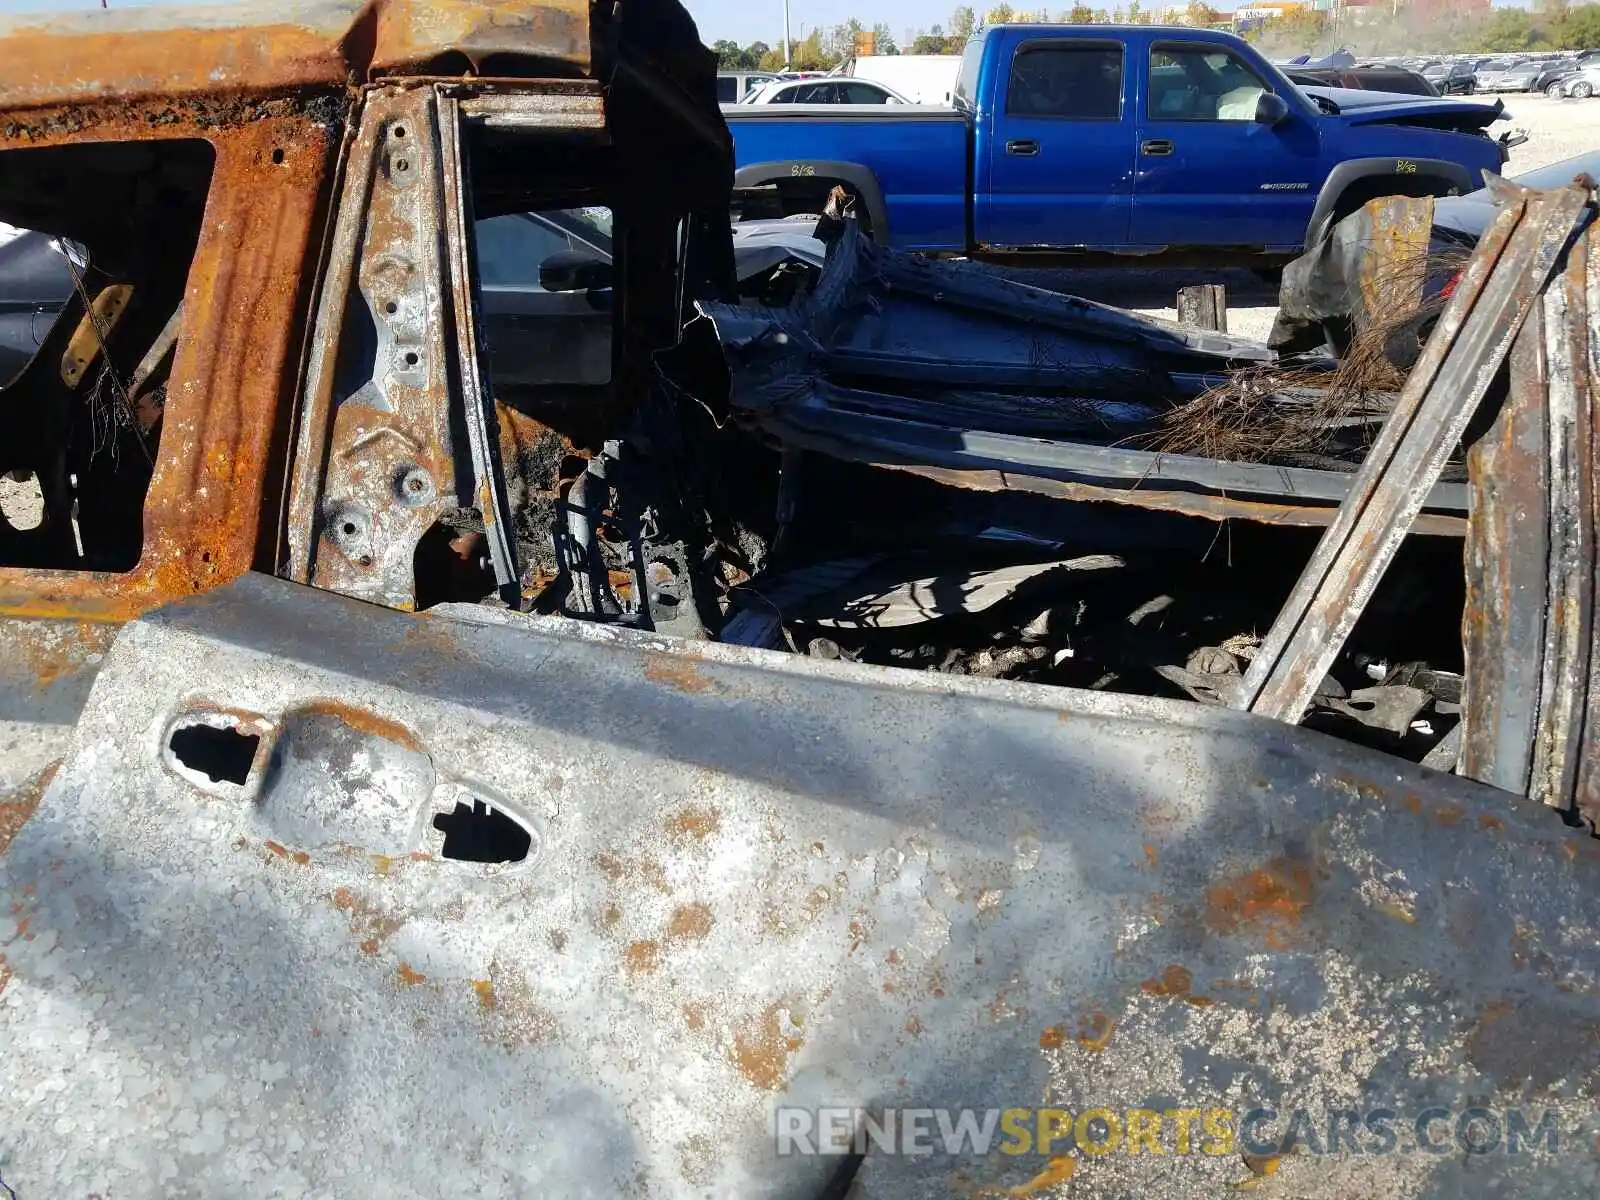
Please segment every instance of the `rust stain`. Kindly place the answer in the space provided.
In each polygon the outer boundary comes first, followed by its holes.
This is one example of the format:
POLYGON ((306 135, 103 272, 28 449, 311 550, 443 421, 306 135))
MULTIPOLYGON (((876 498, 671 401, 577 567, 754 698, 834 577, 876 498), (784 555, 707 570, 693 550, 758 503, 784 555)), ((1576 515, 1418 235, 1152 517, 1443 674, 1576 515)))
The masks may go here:
POLYGON ((299 709, 295 715, 328 717, 338 720, 360 732, 392 742, 410 750, 422 752, 422 744, 415 734, 402 725, 364 709, 338 700, 319 700, 299 709))
POLYGON ((602 908, 600 915, 600 924, 603 929, 613 928, 621 919, 622 911, 619 905, 613 902, 607 902, 602 908))
POLYGON ((1434 818, 1442 827, 1451 828, 1457 825, 1465 814, 1463 809, 1457 806, 1446 804, 1441 804, 1434 810, 1434 818))
POLYGON ((1279 858, 1240 877, 1223 881, 1207 890, 1205 923, 1214 932, 1225 935, 1259 931, 1268 946, 1277 949, 1286 948, 1299 929, 1302 917, 1315 899, 1315 885, 1311 866, 1307 861, 1279 858))
POLYGON ((0 857, 4 856, 21 829, 37 810, 42 800, 43 795, 59 770, 61 763, 57 761, 46 766, 26 781, 19 787, 0 798, 0 857))
POLYGON ((1103 1051, 1110 1044, 1116 1025, 1115 1021, 1097 1009, 1079 1020, 1075 1040, 1086 1050, 1095 1054, 1103 1051))
POLYGON ((0 952, 0 995, 2 997, 13 975, 13 973, 4 954, 0 952))
POLYGON ((281 858, 287 858, 289 853, 287 849, 281 844, 271 840, 266 840, 263 844, 265 849, 275 856, 281 858))
POLYGON ((907 1017, 904 1027, 906 1033, 913 1037, 919 1037, 925 1028, 919 1018, 916 1014, 912 1014, 907 1017))
POLYGON ((1070 1181, 1075 1176, 1077 1159, 1070 1155, 1052 1155, 1043 1170, 1027 1181, 1010 1187, 984 1188, 971 1194, 984 1200, 1024 1200, 1039 1195, 1044 1190, 1070 1181))
POLYGON ((1039 1045, 1041 1049, 1051 1050, 1058 1049, 1064 1045, 1067 1035, 1067 1031, 1063 1025, 1055 1025, 1045 1028, 1039 1038, 1039 1045))
POLYGON ((685 1027, 692 1032, 696 1032, 705 1028, 707 1015, 704 1003, 690 1002, 682 1006, 682 1011, 685 1027))
POLYGON ((641 940, 630 944, 623 952, 623 966, 630 976, 654 972, 659 969, 661 957, 661 944, 653 940, 641 940))
POLYGON ((648 652, 643 672, 645 680, 688 694, 719 693, 725 690, 719 682, 702 675, 698 662, 659 652, 648 652))
POLYGON ((747 1080, 762 1091, 778 1091, 787 1082, 789 1058, 801 1049, 804 1041, 796 1029, 784 1029, 782 1006, 774 1003, 734 1032, 730 1057, 734 1065, 747 1080))
POLYGON ((405 986, 414 986, 425 981, 426 976, 413 970, 408 963, 401 961, 397 967, 397 976, 401 984, 405 986))
POLYGON ((1260 1187, 1263 1180, 1276 1175, 1281 1168, 1284 1156, 1280 1155, 1261 1156, 1246 1154, 1241 1156, 1245 1166, 1251 1171, 1251 1176, 1230 1185, 1237 1190, 1254 1190, 1260 1187))
POLYGON ((1480 828, 1489 831, 1499 831, 1504 829, 1504 821, 1499 818, 1489 814, 1484 814, 1479 817, 1479 822, 1480 828))
POLYGON ((481 1008, 491 1011, 497 1007, 497 1000, 492 979, 472 979, 470 982, 481 1008))
POLYGON ((1192 990, 1193 980, 1192 973, 1180 965, 1174 964, 1165 968, 1160 976, 1142 981, 1139 987, 1144 994, 1180 999, 1197 1007, 1207 1007, 1214 1003, 1212 999, 1203 995, 1195 995, 1192 990))
POLYGON ((1158 864, 1158 852, 1156 846, 1150 843, 1143 844, 1143 851, 1148 867, 1154 869, 1158 864))
POLYGON ((596 854, 593 863, 612 882, 641 882, 659 892, 666 893, 670 891, 664 868, 659 862, 648 856, 637 859, 625 859, 610 853, 596 854))
POLYGON ((671 915, 667 924, 666 941, 671 943, 704 939, 710 932, 714 924, 714 917, 709 907, 701 902, 678 907, 671 915))
POLYGON ((718 832, 721 824, 720 811, 713 808, 705 809, 685 808, 669 816, 666 821, 666 830, 675 842, 703 841, 718 832))
POLYGON ((349 915, 349 930, 352 934, 363 935, 358 945, 362 953, 369 956, 376 955, 388 939, 404 925, 404 919, 388 914, 380 907, 370 904, 347 887, 342 886, 335 889, 329 898, 334 908, 349 915))
POLYGON ((46 691, 62 679, 72 675, 90 665, 90 656, 105 655, 121 628, 115 624, 83 620, 37 626, 29 626, 4 634, 4 645, 19 648, 28 662, 36 690, 46 691))

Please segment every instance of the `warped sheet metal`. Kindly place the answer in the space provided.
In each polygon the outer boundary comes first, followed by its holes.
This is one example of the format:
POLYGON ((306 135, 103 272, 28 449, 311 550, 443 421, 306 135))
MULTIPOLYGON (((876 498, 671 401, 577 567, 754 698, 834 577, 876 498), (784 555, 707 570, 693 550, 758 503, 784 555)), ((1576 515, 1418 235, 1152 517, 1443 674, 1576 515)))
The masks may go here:
MULTIPOLYGON (((1259 342, 1165 322, 1009 281, 974 267, 927 261, 879 248, 847 221, 812 295, 786 310, 701 304, 715 328, 731 373, 730 404, 737 418, 781 443, 846 459, 909 470, 963 486, 991 487, 981 476, 999 474, 998 486, 1227 518, 1325 525, 1350 490, 1352 473, 1335 469, 1225 461, 1142 450, 1129 443, 1177 405, 1221 381, 1232 367, 1272 361, 1272 352, 1259 342)), ((1440 519, 1422 531, 1460 533, 1467 493, 1460 483, 1439 483, 1425 504, 1440 519)), ((1305 403, 1301 396, 1284 396, 1285 404, 1305 403)))
MULTIPOLYGON (((839 1161, 776 1154, 777 1106, 1210 1108, 1398 1111, 1401 1130, 1432 1106, 1551 1114, 1555 1152, 1287 1155, 1272 1183, 1299 1197, 1586 1194, 1592 1182, 1600 1055, 1600 933, 1593 913, 1600 849, 1539 806, 1284 724, 1179 702, 929 676, 472 609, 418 617, 255 575, 129 624, 112 647, 62 765, 0 858, 4 929, 0 1034, 14 1086, 0 1090, 5 1181, 22 1196, 83 1195, 131 1178, 203 1195, 247 1195, 269 1174, 286 1193, 820 1198, 839 1161), (485 801, 526 830, 526 859, 494 866, 448 857, 432 822, 467 797, 485 801), (174 757, 171 732, 197 725, 258 736, 241 783, 216 782, 174 757)), ((921 1200, 1020 1187, 1063 1165, 1040 1155, 867 1156, 854 1194, 878 1200, 921 1200)), ((1090 1155, 1060 1142, 1083 1194, 1191 1198, 1254 1178, 1244 1153, 1090 1155)))
MULTIPOLYGON (((1581 180, 1565 188, 1536 193, 1504 184, 1501 212, 1477 248, 1399 400, 1356 476, 1354 490, 1316 550, 1246 673, 1235 702, 1238 708, 1290 722, 1299 722, 1315 690, 1341 650, 1449 457, 1459 445, 1529 312, 1539 305, 1552 274, 1566 263, 1571 244, 1593 219, 1593 181, 1581 180)), ((1560 693, 1571 700, 1577 689, 1562 686, 1560 693)), ((1584 510, 1583 520, 1592 522, 1592 510, 1584 510)))

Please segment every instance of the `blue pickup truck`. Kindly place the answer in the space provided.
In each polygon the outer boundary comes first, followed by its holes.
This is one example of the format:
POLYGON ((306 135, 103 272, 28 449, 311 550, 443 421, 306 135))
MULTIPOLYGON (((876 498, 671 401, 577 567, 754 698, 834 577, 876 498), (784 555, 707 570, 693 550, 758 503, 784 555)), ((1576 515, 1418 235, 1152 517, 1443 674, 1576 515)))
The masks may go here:
POLYGON ((724 111, 736 145, 736 199, 744 214, 775 216, 818 211, 833 186, 844 185, 874 237, 903 249, 1040 263, 1067 255, 1110 254, 1278 262, 1301 252, 1328 224, 1380 195, 1461 194, 1479 187, 1483 170, 1500 170, 1509 150, 1487 128, 1505 115, 1501 104, 1296 86, 1246 42, 1232 35, 1185 27, 1004 25, 977 34, 966 49, 950 109, 915 106, 745 106, 724 111))

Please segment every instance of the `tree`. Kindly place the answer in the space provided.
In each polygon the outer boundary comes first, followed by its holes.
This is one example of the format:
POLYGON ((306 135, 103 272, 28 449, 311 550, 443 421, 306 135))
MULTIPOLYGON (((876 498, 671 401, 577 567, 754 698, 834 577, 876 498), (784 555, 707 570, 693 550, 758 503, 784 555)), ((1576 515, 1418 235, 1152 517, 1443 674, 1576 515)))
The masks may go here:
POLYGON ((1126 19, 1128 23, 1137 25, 1145 23, 1145 15, 1139 0, 1129 0, 1126 15, 1126 19))
POLYGON ((821 44, 825 55, 837 61, 852 57, 855 51, 856 35, 865 32, 865 27, 859 19, 852 18, 843 24, 832 27, 822 39, 821 44))
POLYGON ((990 9, 984 17, 984 26, 1003 25, 1016 23, 1016 13, 1009 3, 1003 1, 990 9))
POLYGON ((951 17, 949 29, 949 36, 956 39, 963 44, 977 31, 978 23, 974 9, 968 6, 962 6, 955 9, 951 17))
POLYGON ((875 53, 879 55, 895 55, 899 54, 898 46, 890 30, 889 26, 885 23, 878 23, 872 28, 875 42, 875 53))
POLYGON ((1224 19, 1219 11, 1203 0, 1190 0, 1186 12, 1187 23, 1192 26, 1204 28, 1221 23, 1224 19))
POLYGON ((1090 24, 1096 21, 1096 11, 1081 1, 1075 4, 1068 15, 1069 22, 1073 24, 1090 24))
POLYGON ((1532 16, 1524 10, 1511 8, 1497 8, 1492 11, 1478 31, 1475 41, 1477 48, 1492 52, 1509 52, 1531 49, 1540 39, 1540 32, 1535 28, 1532 16))
POLYGON ((724 70, 734 71, 755 69, 759 61, 759 56, 752 57, 749 50, 742 48, 735 42, 724 39, 716 42, 712 47, 713 52, 717 55, 719 67, 724 70))
POLYGON ((1560 49, 1587 49, 1600 47, 1600 9, 1591 4, 1569 9, 1560 15, 1551 31, 1555 45, 1560 49))

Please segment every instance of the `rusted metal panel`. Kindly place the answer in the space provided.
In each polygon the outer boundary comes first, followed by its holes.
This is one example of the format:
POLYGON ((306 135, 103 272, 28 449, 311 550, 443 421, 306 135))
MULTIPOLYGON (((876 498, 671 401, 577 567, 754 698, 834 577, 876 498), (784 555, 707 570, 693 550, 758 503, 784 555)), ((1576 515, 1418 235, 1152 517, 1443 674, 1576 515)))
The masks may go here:
POLYGON ((1565 188, 1506 197, 1503 210, 1482 240, 1400 398, 1357 475, 1351 494, 1311 559, 1237 691, 1236 707, 1296 723, 1345 642, 1447 459, 1461 439, 1527 314, 1539 302, 1543 287, 1576 231, 1591 217, 1592 184, 1584 181, 1565 188))
MULTIPOLYGON (((1600 319, 1600 238, 1591 230, 1587 238, 1588 250, 1585 303, 1588 317, 1582 329, 1587 341, 1586 368, 1589 418, 1588 429, 1589 456, 1586 466, 1591 506, 1586 517, 1590 531, 1600 530, 1600 436, 1593 428, 1594 421, 1600 416, 1600 335, 1595 326, 1600 319)), ((1600 753, 1595 752, 1600 739, 1600 618, 1591 613, 1592 638, 1589 649, 1585 694, 1585 711, 1581 733, 1577 780, 1574 799, 1575 806, 1592 827, 1600 827, 1600 753)), ((1590 565, 1591 575, 1590 598, 1600 596, 1600 553, 1596 553, 1590 565)))
MULTIPOLYGON (((1256 524, 1326 528, 1337 517, 1338 508, 1292 504, 1155 488, 1117 488, 1031 476, 1000 470, 962 470, 894 462, 872 461, 869 465, 911 473, 954 486, 981 491, 1010 491, 1038 494, 1066 500, 1105 503, 1197 517, 1213 521, 1246 520, 1256 524)), ((1435 513, 1420 513, 1410 532, 1428 536, 1463 537, 1469 524, 1465 518, 1435 513)))
POLYGON ((456 460, 450 417, 454 377, 448 276, 443 254, 441 145, 436 100, 431 88, 387 88, 368 96, 346 170, 344 194, 319 312, 298 431, 288 525, 289 577, 394 607, 415 606, 414 556, 419 540, 447 508, 475 503, 456 460))
MULTIPOLYGON (((838 1161, 776 1153, 776 1106, 1221 1108, 1311 1111, 1397 1109, 1401 1128, 1430 1106, 1553 1113, 1556 1154, 1291 1154, 1261 1192, 1330 1200, 1359 1196, 1576 1196, 1591 1188, 1600 1056, 1600 936, 1593 910, 1600 850, 1537 805, 1279 723, 1179 702, 916 674, 462 608, 422 618, 255 576, 131 624, 113 649, 70 752, 0 860, 0 1037, 13 1078, 53 1085, 0 1089, 6 1180, 23 1196, 84 1195, 107 1176, 161 1179, 168 1153, 190 1192, 233 1196, 276 1185, 355 1198, 417 1194, 818 1198, 838 1161), (466 789, 499 805, 531 833, 525 861, 487 865, 447 858, 429 818, 466 789), (173 762, 153 733, 228 711, 262 735, 244 784, 214 783, 173 762)), ((1190 1200, 1254 1178, 1243 1152, 1174 1156, 1169 1122, 1162 1154, 1056 1150, 1075 1164, 1072 1194, 1190 1200)), ((941 1200, 1023 1187, 1049 1165, 1045 1155, 869 1155, 856 1190, 877 1200, 941 1200)))
POLYGON ((0 124, 0 153, 8 147, 203 137, 217 156, 205 218, 190 273, 155 471, 145 503, 143 556, 127 574, 0 569, 0 614, 122 620, 156 604, 214 586, 252 568, 262 539, 271 540, 276 504, 267 497, 270 458, 283 415, 280 397, 296 374, 303 326, 300 317, 320 238, 319 213, 338 135, 316 111, 283 101, 257 106, 254 119, 218 124, 163 104, 81 112, 66 109, 21 128, 0 124))
POLYGON ((1463 617, 1464 684, 1462 774, 1522 796, 1528 789, 1540 692, 1540 668, 1546 628, 1545 592, 1549 558, 1548 494, 1550 458, 1546 414, 1545 325, 1543 304, 1532 309, 1510 354, 1508 391, 1492 426, 1469 449, 1468 462, 1472 491, 1471 519, 1465 544, 1466 602, 1463 617))
POLYGON ((498 447, 499 433, 494 401, 489 389, 473 278, 476 267, 469 156, 463 141, 461 112, 457 100, 436 88, 444 225, 443 243, 455 333, 453 353, 458 369, 460 410, 463 415, 475 507, 481 516, 490 560, 502 597, 511 607, 521 607, 520 572, 512 530, 512 516, 498 447))
POLYGON ((1594 423, 1588 367, 1589 316, 1586 300, 1589 233, 1569 254, 1566 269, 1547 289, 1543 298, 1546 350, 1549 476, 1547 509, 1549 522, 1548 623, 1543 646, 1540 695, 1529 797, 1564 809, 1572 806, 1587 698, 1593 607, 1595 553, 1593 449, 1594 423))
POLYGON ((232 6, 129 8, 83 13, 0 17, 0 109, 155 96, 173 97, 339 86, 380 76, 429 72, 458 75, 491 59, 507 68, 513 63, 558 74, 578 74, 590 69, 590 6, 577 0, 321 0, 295 4, 258 2, 232 6))

